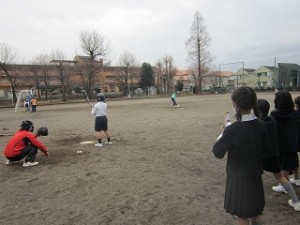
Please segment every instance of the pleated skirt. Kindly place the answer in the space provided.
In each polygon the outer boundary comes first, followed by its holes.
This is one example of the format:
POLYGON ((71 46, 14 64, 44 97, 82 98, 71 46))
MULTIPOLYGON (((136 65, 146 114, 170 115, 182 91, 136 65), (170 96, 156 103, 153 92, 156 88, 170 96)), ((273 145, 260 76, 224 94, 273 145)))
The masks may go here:
POLYGON ((232 215, 237 216, 241 218, 250 218, 258 216, 262 214, 265 204, 264 191, 262 179, 261 177, 249 178, 233 178, 227 177, 225 195, 224 208, 226 212, 232 215))

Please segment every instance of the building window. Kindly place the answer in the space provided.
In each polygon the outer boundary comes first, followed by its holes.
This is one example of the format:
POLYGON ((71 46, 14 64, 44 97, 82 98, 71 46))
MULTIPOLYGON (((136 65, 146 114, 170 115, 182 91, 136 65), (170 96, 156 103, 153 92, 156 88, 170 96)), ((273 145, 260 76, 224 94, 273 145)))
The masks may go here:
POLYGON ((228 85, 234 85, 234 80, 228 80, 228 85))
POLYGON ((115 85, 110 85, 110 92, 115 92, 115 85))

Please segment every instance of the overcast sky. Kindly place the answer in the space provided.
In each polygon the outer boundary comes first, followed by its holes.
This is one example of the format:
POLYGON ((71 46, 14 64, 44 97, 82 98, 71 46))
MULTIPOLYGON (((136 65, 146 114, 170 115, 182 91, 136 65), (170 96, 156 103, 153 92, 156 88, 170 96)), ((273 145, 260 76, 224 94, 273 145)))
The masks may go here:
MULTIPOLYGON (((296 63, 300 64, 300 0, 294 0, 159 0, 85 0, 0 0, 1 5, 0 18, 1 24, 0 42, 4 42, 17 51, 20 62, 27 62, 41 54, 48 54, 53 50, 58 49, 64 53, 66 59, 73 59, 75 55, 83 55, 80 46, 79 36, 81 31, 95 31, 105 37, 106 41, 110 42, 112 48, 111 57, 115 59, 112 64, 117 65, 119 56, 126 51, 134 55, 139 63, 147 62, 153 65, 166 55, 173 57, 175 66, 179 69, 184 69, 188 68, 185 43, 189 36, 189 31, 193 21, 195 12, 199 11, 202 15, 208 31, 212 39, 209 50, 215 59, 214 63, 217 69, 221 64, 244 62, 245 68, 256 68, 262 65, 273 66, 276 58, 276 62, 296 63)), ((242 63, 227 65, 221 65, 221 70, 236 70, 242 67, 242 63)))

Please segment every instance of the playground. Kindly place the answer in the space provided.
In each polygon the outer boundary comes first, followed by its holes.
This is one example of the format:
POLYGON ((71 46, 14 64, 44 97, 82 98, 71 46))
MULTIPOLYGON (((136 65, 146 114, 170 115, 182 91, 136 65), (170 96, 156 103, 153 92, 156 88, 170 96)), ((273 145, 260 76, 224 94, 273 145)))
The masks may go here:
MULTIPOLYGON (((21 162, 15 165, 5 165, 6 158, 0 154, 0 175, 1 179, 0 192, 0 224, 11 225, 15 224, 32 225, 49 224, 62 225, 210 225, 228 225, 236 223, 236 219, 223 211, 223 207, 226 173, 225 174, 226 156, 223 160, 216 159, 212 153, 212 148, 218 135, 222 132, 225 112, 229 111, 234 122, 230 94, 216 94, 199 96, 177 96, 177 103, 182 107, 173 107, 170 98, 156 98, 125 100, 108 100, 108 125, 113 144, 96 147, 92 144, 79 144, 84 141, 95 141, 94 130, 94 118, 91 114, 89 104, 82 99, 82 103, 47 105, 37 107, 37 113, 27 112, 21 106, 16 113, 13 108, 0 108, 0 134, 12 134, 18 130, 22 120, 33 120, 36 129, 47 125, 49 132, 48 136, 38 138, 49 148, 49 157, 45 158, 40 151, 37 156, 38 166, 23 169, 21 162)), ((271 188, 276 182, 272 174, 266 172, 263 176, 266 204, 263 217, 266 224, 291 225, 299 224, 300 214, 292 209, 288 204, 288 195, 273 192, 271 188)), ((270 103, 273 110, 274 93, 259 93, 257 98, 266 98, 270 103)), ((0 150, 4 147, 11 136, 0 136, 0 150)), ((294 187, 299 198, 300 196, 300 187, 294 187)), ((292 93, 294 97, 300 93, 292 93)))

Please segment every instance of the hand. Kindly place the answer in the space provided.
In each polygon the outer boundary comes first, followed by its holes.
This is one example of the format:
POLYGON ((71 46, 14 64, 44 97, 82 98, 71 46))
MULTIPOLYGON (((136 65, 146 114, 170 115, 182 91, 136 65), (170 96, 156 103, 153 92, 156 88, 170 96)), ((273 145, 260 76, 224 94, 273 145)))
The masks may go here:
POLYGON ((49 152, 45 152, 44 155, 46 157, 48 157, 49 156, 49 152))

